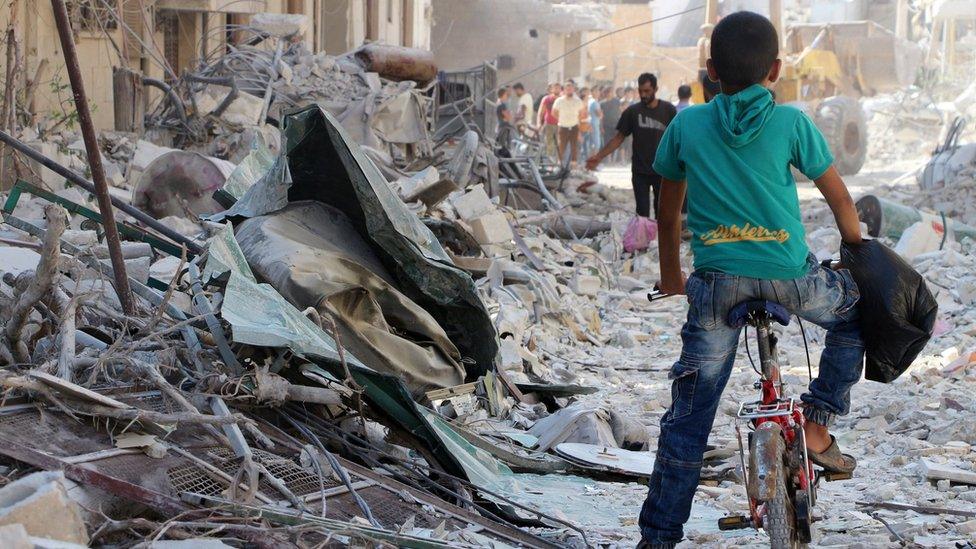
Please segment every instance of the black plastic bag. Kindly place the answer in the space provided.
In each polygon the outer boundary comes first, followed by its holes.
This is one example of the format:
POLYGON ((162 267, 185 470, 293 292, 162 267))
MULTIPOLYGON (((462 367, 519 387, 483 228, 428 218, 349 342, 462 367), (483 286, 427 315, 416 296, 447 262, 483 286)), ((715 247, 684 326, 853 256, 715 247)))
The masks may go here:
POLYGON ((843 244, 841 248, 841 264, 850 271, 859 289, 861 297, 858 306, 866 353, 865 376, 869 380, 888 383, 900 376, 917 357, 931 337, 938 310, 937 302, 920 274, 895 252, 877 241, 865 241, 858 245, 843 244))

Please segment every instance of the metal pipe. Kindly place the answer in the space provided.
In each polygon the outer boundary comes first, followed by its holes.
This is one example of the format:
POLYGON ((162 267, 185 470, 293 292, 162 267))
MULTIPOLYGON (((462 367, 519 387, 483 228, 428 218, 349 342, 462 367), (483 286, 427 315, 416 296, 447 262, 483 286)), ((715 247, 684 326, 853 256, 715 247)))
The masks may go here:
POLYGON ((221 77, 212 77, 200 76, 190 73, 186 73, 184 77, 187 81, 197 83, 221 85, 232 88, 219 105, 210 113, 215 117, 219 117, 230 105, 238 97, 239 91, 236 80, 233 76, 221 77))
POLYGON ((75 47, 73 35, 64 0, 52 0, 52 6, 58 31, 81 130, 94 183, 95 194, 104 223, 105 238, 109 249, 115 282, 115 288, 124 312, 128 315, 134 315, 136 311, 134 301, 126 273, 124 259, 121 252, 121 243, 114 217, 114 213, 89 107, 75 47))
POLYGON ((171 86, 161 80, 143 76, 142 80, 142 84, 158 88, 170 99, 180 120, 184 125, 188 123, 185 105, 179 96, 171 86))
MULTIPOLYGON (((78 174, 47 157, 6 132, 0 130, 0 140, 17 151, 65 178, 71 183, 80 187, 93 194, 97 194, 94 184, 78 174)), ((116 197, 110 196, 112 204, 120 210, 178 244, 184 244, 190 252, 197 256, 203 252, 203 248, 193 240, 165 226, 146 213, 116 197)))

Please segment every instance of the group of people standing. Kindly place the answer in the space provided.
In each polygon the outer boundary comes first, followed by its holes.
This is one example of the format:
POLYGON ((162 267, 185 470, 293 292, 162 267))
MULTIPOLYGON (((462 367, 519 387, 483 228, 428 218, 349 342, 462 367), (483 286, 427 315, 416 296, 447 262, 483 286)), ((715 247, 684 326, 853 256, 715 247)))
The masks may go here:
POLYGON ((601 86, 577 88, 573 81, 549 84, 546 95, 536 103, 521 83, 513 85, 514 98, 508 88, 500 89, 498 109, 499 141, 504 144, 521 133, 537 131, 545 144, 547 154, 566 167, 575 168, 580 155, 586 159, 586 168, 592 170, 609 156, 613 162, 631 163, 637 216, 656 217, 661 178, 653 169, 652 164, 663 133, 679 111, 690 104, 691 88, 683 85, 678 90, 678 103, 674 104, 657 98, 658 85, 655 75, 643 72, 638 78, 638 88, 601 86))
POLYGON ((635 101, 636 91, 632 88, 612 88, 608 86, 584 87, 577 92, 575 84, 571 81, 564 84, 554 83, 549 85, 547 94, 540 103, 536 123, 542 130, 548 153, 551 157, 560 159, 561 163, 574 167, 580 155, 587 157, 600 149, 606 136, 613 132, 623 108, 635 101))

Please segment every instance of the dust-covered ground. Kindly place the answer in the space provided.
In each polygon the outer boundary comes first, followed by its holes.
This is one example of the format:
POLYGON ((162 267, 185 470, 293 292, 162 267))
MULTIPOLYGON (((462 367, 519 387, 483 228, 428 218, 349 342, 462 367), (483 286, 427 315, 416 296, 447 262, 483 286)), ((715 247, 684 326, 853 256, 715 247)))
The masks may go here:
MULTIPOLYGON (((858 502, 894 502, 920 506, 976 510, 976 486, 926 480, 922 468, 923 460, 972 472, 976 461, 976 426, 973 390, 976 385, 976 368, 969 368, 975 330, 970 321, 974 316, 972 291, 974 262, 968 238, 960 244, 950 237, 942 250, 915 258, 915 267, 924 274, 941 307, 935 336, 909 371, 889 385, 863 380, 853 388, 851 414, 839 418, 833 430, 845 452, 855 455, 860 464, 852 480, 821 483, 815 510, 814 547, 879 547, 912 544, 926 547, 971 546, 976 523, 971 517, 871 508, 858 502)), ((578 374, 580 383, 601 388, 582 400, 603 404, 643 424, 650 433, 652 453, 659 433, 659 420, 671 401, 667 372, 681 351, 679 333, 688 305, 681 297, 652 302, 640 299, 640 285, 649 289, 658 278, 657 250, 653 243, 650 250, 634 258, 625 255, 610 263, 620 285, 598 298, 602 332, 611 336, 603 347, 550 342, 552 354, 578 374)), ((720 533, 716 520, 723 515, 749 513, 741 476, 733 421, 739 402, 757 398, 752 385, 756 378, 742 345, 710 438, 714 458, 706 461, 705 480, 696 494, 692 518, 686 529, 686 540, 678 547, 735 547, 768 544, 765 534, 750 529, 720 533)), ((621 505, 629 511, 610 523, 588 516, 566 516, 589 532, 590 540, 612 546, 631 547, 640 539, 635 522, 647 489, 639 484, 594 482, 586 494, 594 507, 621 505)), ((871 160, 858 175, 845 178, 855 200, 868 193, 908 203, 918 201, 920 192, 913 173, 928 159, 927 148, 919 145, 917 154, 895 159, 871 160)), ((811 251, 821 256, 838 256, 840 238, 824 201, 810 181, 797 184, 811 251)), ((629 166, 609 166, 596 172, 606 200, 584 198, 577 200, 576 211, 600 215, 616 211, 629 215, 633 206, 629 166)), ((781 358, 789 395, 798 396, 807 384, 807 362, 799 327, 779 328, 781 358)), ((814 375, 825 332, 805 323, 814 375)), ((690 267, 691 255, 686 243, 682 245, 683 263, 690 267)), ((749 339, 755 357, 755 337, 749 339)))

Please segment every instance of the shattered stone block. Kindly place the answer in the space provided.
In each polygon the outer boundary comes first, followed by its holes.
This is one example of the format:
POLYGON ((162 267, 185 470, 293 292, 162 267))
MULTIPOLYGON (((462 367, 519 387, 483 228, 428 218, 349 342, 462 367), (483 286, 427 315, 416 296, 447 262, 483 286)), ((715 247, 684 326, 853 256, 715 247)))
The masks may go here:
POLYGON ((602 280, 598 276, 576 273, 570 282, 570 289, 578 295, 594 296, 598 293, 602 286, 602 280))
POLYGON ((450 199, 450 203, 453 205, 459 216, 462 220, 469 221, 492 212, 496 209, 481 183, 472 187, 466 192, 450 199))
POLYGON ((302 14, 257 13, 251 16, 251 26, 274 36, 280 38, 303 34, 307 31, 309 22, 307 16, 302 14))
MULTIPOLYGON (((59 175, 35 161, 31 160, 29 163, 32 171, 40 175, 40 179, 42 184, 52 190, 60 190, 65 188, 65 178, 59 175)), ((44 141, 37 141, 39 142, 29 143, 30 147, 56 162, 63 165, 69 163, 70 159, 61 153, 57 145, 53 143, 44 141)))
POLYGON ((89 539, 78 505, 68 497, 64 482, 63 473, 50 471, 35 473, 11 483, 0 490, 0 526, 20 523, 31 536, 88 545, 89 539))
POLYGON ((485 244, 481 245, 482 250, 486 257, 491 258, 510 258, 514 248, 508 243, 503 243, 501 244, 485 244))
POLYGON ((403 178, 399 180, 403 200, 408 203, 418 201, 430 208, 434 207, 454 192, 458 190, 453 181, 441 177, 437 169, 432 166, 407 178, 403 178))
POLYGON ((471 220, 470 223, 473 235, 479 244, 495 244, 512 241, 514 236, 505 214, 499 211, 496 211, 471 220))
POLYGON ((7 549, 34 549, 34 544, 31 540, 23 525, 19 524, 0 525, 0 547, 7 549))

